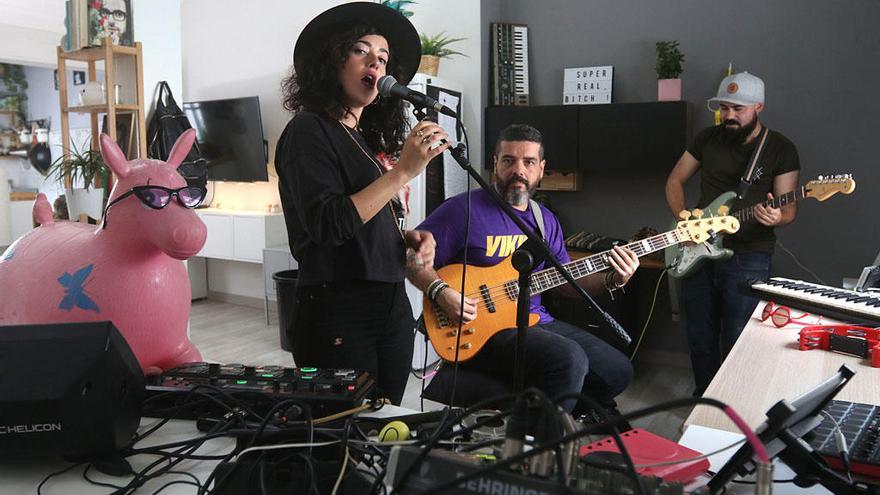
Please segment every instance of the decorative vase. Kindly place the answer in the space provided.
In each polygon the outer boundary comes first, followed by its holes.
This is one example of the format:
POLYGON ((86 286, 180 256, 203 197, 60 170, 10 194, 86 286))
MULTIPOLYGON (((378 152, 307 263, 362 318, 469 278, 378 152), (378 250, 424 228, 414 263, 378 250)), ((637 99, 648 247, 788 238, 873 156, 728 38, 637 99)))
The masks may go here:
POLYGON ((422 73, 433 76, 438 76, 439 63, 440 59, 437 55, 422 55, 420 60, 420 64, 418 68, 417 72, 422 73))
POLYGON ((101 105, 105 103, 105 95, 103 86, 98 81, 90 81, 84 85, 84 86, 80 93, 80 98, 82 105, 86 106, 95 105, 101 105))
POLYGON ((658 101, 681 101, 681 79, 658 79, 658 101))
POLYGON ((71 189, 65 188, 65 192, 69 217, 70 221, 77 221, 81 214, 85 214, 92 218, 97 220, 101 218, 103 213, 104 188, 92 188, 87 190, 80 188, 71 189))

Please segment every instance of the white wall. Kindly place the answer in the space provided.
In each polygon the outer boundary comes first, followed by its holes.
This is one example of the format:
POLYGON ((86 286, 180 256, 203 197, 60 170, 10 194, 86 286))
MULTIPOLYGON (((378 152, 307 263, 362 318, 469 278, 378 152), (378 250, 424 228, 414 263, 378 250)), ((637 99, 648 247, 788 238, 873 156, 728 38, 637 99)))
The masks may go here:
POLYGON ((182 92, 181 0, 132 0, 135 41, 142 41, 145 101, 148 118, 154 106, 157 94, 159 81, 167 81, 174 95, 179 99, 182 92))
POLYGON ((0 0, 0 58, 0 62, 16 63, 22 65, 56 67, 56 49, 64 32, 65 9, 63 0, 29 0, 24 2, 19 0, 0 0))

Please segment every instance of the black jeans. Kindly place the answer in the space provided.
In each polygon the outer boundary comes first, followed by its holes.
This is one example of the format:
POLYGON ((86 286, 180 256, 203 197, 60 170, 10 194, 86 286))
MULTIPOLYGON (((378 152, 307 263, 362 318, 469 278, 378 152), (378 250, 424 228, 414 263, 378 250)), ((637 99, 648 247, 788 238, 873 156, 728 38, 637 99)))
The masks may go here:
POLYGON ((325 368, 346 368, 367 371, 376 379, 382 396, 389 398, 396 405, 400 405, 405 389, 412 362, 414 320, 403 282, 393 283, 362 281, 346 281, 297 288, 294 331, 291 337, 293 358, 297 366, 311 366, 325 368))
POLYGON ((771 260, 770 254, 761 252, 735 254, 731 259, 720 261, 708 261, 696 274, 682 281, 682 305, 685 315, 685 323, 696 387, 695 396, 703 394, 726 356, 733 347, 759 302, 759 298, 749 295, 742 287, 755 280, 765 280, 769 277, 771 260))
MULTIPOLYGON (((601 403, 606 403, 625 390, 633 379, 633 368, 628 358, 606 342, 587 331, 560 320, 556 320, 530 327, 526 335, 525 386, 539 388, 551 398, 570 393, 582 393, 601 403)), ((513 383, 517 329, 508 329, 495 334, 474 358, 461 364, 462 369, 474 371, 493 377, 501 382, 513 383)), ((458 386, 461 391, 459 396, 468 404, 479 398, 486 398, 489 391, 470 388, 473 384, 460 382, 458 386)), ((560 404, 565 410, 578 414, 590 409, 589 405, 569 398, 560 404)))

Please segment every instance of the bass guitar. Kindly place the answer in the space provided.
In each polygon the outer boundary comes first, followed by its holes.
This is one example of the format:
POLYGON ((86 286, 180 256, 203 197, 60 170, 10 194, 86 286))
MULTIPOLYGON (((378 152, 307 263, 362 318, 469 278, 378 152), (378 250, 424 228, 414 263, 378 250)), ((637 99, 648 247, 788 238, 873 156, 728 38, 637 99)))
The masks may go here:
MULTIPOLYGON (((519 291, 518 272, 512 267, 511 256, 496 265, 488 267, 467 266, 464 292, 466 296, 477 300, 477 318, 461 326, 461 335, 458 334, 459 324, 448 318, 444 311, 425 295, 423 317, 424 327, 437 354, 448 362, 457 359, 463 362, 475 356, 492 336, 502 330, 516 327, 516 303, 519 291)), ((739 221, 734 217, 722 216, 709 219, 678 222, 673 230, 625 245, 640 257, 683 242, 705 243, 719 233, 735 233, 739 228, 739 221)), ((563 265, 575 280, 611 268, 609 250, 575 260, 563 265)), ((538 294, 566 283, 564 277, 554 268, 534 272, 530 278, 530 295, 538 294)), ((461 288, 462 264, 451 264, 438 270, 439 276, 457 291, 461 288)), ((530 314, 529 326, 536 324, 539 318, 537 314, 530 314)))
MULTIPOLYGON (((693 245, 679 245, 666 250, 665 255, 669 275, 675 278, 686 278, 695 273, 706 260, 721 260, 729 258, 734 254, 732 250, 723 248, 723 239, 719 237, 701 246, 693 245)), ((855 190, 855 182, 851 175, 839 175, 832 177, 823 177, 813 180, 796 190, 785 194, 777 198, 760 203, 766 207, 780 208, 785 205, 797 202, 807 198, 813 198, 821 202, 838 193, 849 194, 855 190)), ((701 218, 706 212, 710 217, 714 214, 727 216, 731 205, 737 197, 736 192, 726 192, 718 197, 706 207, 705 211, 696 209, 691 212, 694 217, 701 218)), ((753 205, 730 214, 742 223, 754 219, 754 212, 757 205, 753 205)))

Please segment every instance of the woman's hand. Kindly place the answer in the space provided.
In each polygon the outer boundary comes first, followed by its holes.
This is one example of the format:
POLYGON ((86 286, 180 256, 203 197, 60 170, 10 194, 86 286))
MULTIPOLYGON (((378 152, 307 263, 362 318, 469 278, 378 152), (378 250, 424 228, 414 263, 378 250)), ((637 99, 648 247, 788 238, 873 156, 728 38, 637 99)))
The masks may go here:
POLYGON ((409 271, 414 271, 426 266, 432 268, 434 261, 436 242, 431 232, 418 230, 409 230, 404 232, 404 237, 407 247, 407 267, 409 271))
POLYGON ((419 175, 425 168, 430 160, 439 155, 451 146, 448 142, 440 144, 442 140, 446 140, 448 136, 444 130, 436 123, 424 119, 415 126, 407 137, 395 170, 400 170, 410 179, 419 175))

